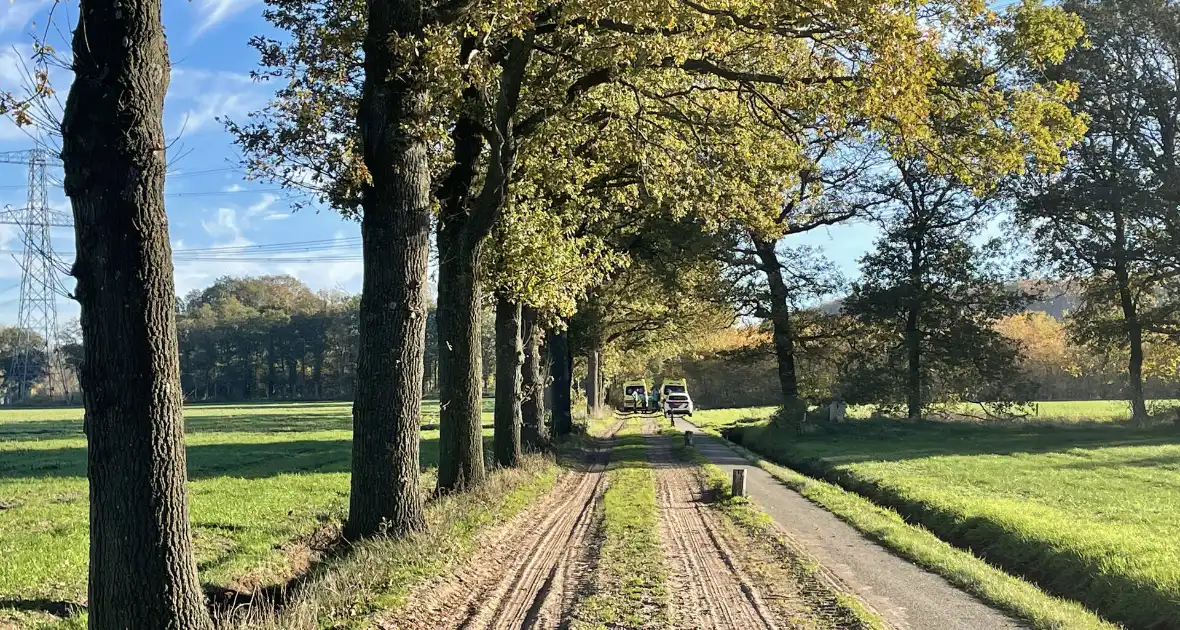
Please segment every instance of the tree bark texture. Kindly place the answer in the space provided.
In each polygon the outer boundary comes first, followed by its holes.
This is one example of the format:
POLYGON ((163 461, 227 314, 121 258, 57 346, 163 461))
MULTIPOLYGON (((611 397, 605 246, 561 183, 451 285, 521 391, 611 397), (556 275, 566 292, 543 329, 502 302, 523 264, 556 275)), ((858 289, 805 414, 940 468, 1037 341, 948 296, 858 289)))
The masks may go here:
POLYGON ((73 42, 75 76, 61 121, 66 190, 73 208, 77 253, 73 271, 84 342, 81 368, 90 497, 89 627, 93 630, 151 628, 170 630, 206 629, 211 627, 193 556, 187 500, 184 425, 175 314, 175 289, 166 211, 163 197, 166 168, 163 106, 171 74, 159 0, 82 0, 73 42))
POLYGON ((773 328, 773 340, 776 356, 776 364, 783 406, 795 406, 799 398, 798 380, 794 350, 794 333, 790 309, 790 292, 783 275, 782 268, 776 249, 776 243, 755 237, 754 242, 761 264, 762 270, 767 278, 770 297, 770 317, 773 328))
POLYGON ((567 332, 550 332, 547 346, 550 348, 553 410, 553 434, 558 437, 567 436, 572 433, 572 420, 571 397, 572 377, 571 360, 567 332))
POLYGON ((384 534, 399 535, 424 529, 425 521, 419 482, 420 415, 427 306, 427 274, 430 228, 430 175, 425 140, 414 131, 427 119, 426 91, 420 80, 416 60, 396 56, 389 42, 395 36, 421 32, 420 13, 411 1, 367 0, 369 28, 364 41, 365 77, 358 117, 364 159, 372 181, 362 190, 362 240, 364 272, 359 318, 358 370, 353 415, 354 428, 350 510, 344 534, 351 539, 384 534))
POLYGON ((480 246, 464 247, 463 239, 452 232, 453 226, 442 225, 439 230, 439 278, 437 318, 439 342, 440 448, 437 489, 442 492, 460 491, 482 482, 485 475, 482 435, 482 397, 480 321, 480 290, 477 275, 480 246))
POLYGON ((516 466, 521 458, 522 410, 521 404, 522 392, 522 366, 524 359, 524 351, 521 336, 522 305, 502 296, 497 299, 496 316, 496 340, 497 354, 493 449, 497 464, 504 467, 516 466))
POLYGON ((439 267, 438 330, 439 334, 440 450, 438 489, 443 492, 462 490, 484 481, 481 416, 482 406, 481 352, 479 322, 480 287, 478 273, 481 248, 504 210, 517 150, 512 124, 532 47, 533 35, 513 39, 507 47, 493 113, 493 134, 484 134, 476 117, 482 95, 472 86, 463 91, 465 110, 452 131, 455 163, 440 192, 442 207, 438 233, 439 267), (477 198, 470 197, 484 137, 489 138, 482 189, 477 198))
POLYGON ((537 313, 528 307, 524 307, 522 313, 522 335, 524 342, 524 357, 522 395, 522 439, 525 446, 533 450, 543 450, 550 446, 550 435, 545 416, 545 385, 547 376, 544 370, 545 360, 542 351, 544 331, 537 320, 537 313))

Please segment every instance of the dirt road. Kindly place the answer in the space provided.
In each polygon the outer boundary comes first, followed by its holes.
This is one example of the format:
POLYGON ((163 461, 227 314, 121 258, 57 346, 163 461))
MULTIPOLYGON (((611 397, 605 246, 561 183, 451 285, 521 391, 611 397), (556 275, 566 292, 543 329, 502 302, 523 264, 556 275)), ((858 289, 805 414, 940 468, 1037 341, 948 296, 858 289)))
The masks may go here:
POLYGON ((610 455, 610 438, 601 441, 588 451, 581 467, 565 475, 547 496, 504 525, 485 535, 479 552, 442 582, 429 584, 414 595, 408 608, 401 613, 398 620, 382 626, 391 629, 435 630, 452 629, 488 630, 555 629, 567 622, 573 600, 593 583, 597 556, 595 540, 597 506, 604 492, 604 471, 610 455))
POLYGON ((669 566, 669 617, 673 626, 682 629, 746 630, 759 628, 778 629, 772 613, 766 605, 758 587, 742 568, 740 559, 735 556, 709 509, 701 501, 702 487, 695 470, 674 459, 666 439, 653 439, 649 448, 649 457, 657 472, 657 495, 660 511, 660 535, 669 566))
MULTIPOLYGON (((615 440, 609 437, 592 444, 580 466, 564 474, 552 491, 512 520, 480 536, 480 549, 444 578, 423 585, 410 596, 409 605, 379 627, 389 630, 550 630, 595 626, 594 615, 586 616, 585 603, 611 601, 621 593, 611 587, 613 575, 601 553, 604 537, 602 500, 610 477, 605 472, 615 440)), ((807 573, 798 571, 798 558, 773 549, 704 501, 706 485, 701 468, 676 456, 668 436, 659 436, 660 423, 656 418, 641 419, 648 460, 654 472, 658 538, 657 562, 663 566, 666 596, 636 615, 611 618, 608 627, 655 630, 776 630, 848 628, 832 610, 833 593, 807 573)), ((621 614, 609 605, 589 610, 621 614)), ((613 435, 624 425, 621 419, 608 435, 613 435)))

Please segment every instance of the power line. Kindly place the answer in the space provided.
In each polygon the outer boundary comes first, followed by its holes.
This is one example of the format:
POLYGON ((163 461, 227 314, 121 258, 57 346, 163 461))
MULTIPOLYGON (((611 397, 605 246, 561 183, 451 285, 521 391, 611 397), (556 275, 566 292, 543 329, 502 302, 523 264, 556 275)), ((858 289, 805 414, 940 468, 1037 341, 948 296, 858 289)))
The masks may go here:
POLYGON ((289 189, 281 188, 274 188, 252 189, 243 188, 239 190, 208 191, 192 192, 165 193, 164 197, 187 197, 210 196, 217 196, 234 194, 251 193, 282 192, 287 192, 289 189))
MULTIPOLYGON (((278 192, 290 192, 289 189, 278 187, 272 187, 270 188, 253 189, 247 188, 212 191, 191 191, 168 193, 163 194, 166 197, 194 197, 217 196, 241 194, 278 192)), ((60 180, 49 178, 56 188, 64 187, 64 183, 60 180)), ((21 186, 0 186, 0 189, 9 188, 21 188, 21 186)))
MULTIPOLYGON (((329 239, 229 246, 220 246, 173 250, 173 259, 184 261, 223 261, 228 262, 251 261, 282 261, 291 262, 314 261, 349 261, 361 259, 361 254, 355 251, 362 245, 362 240, 359 236, 339 239, 329 239), (335 255, 300 256, 300 254, 325 253, 331 254, 335 252, 342 252, 335 255), (343 250, 357 253, 344 254, 343 250)), ((0 254, 22 254, 25 250, 0 250, 0 254)), ((73 257, 75 252, 58 252, 61 257, 73 257)))
POLYGON ((362 245, 362 240, 359 236, 350 238, 287 242, 264 244, 257 244, 233 246, 217 246, 205 248, 187 248, 174 251, 174 255, 178 253, 217 252, 221 253, 238 252, 277 252, 318 251, 345 248, 354 248, 362 245))
POLYGON ((230 172, 242 172, 239 168, 233 167, 225 167, 221 168, 196 171, 169 172, 165 175, 169 178, 184 177, 230 172))

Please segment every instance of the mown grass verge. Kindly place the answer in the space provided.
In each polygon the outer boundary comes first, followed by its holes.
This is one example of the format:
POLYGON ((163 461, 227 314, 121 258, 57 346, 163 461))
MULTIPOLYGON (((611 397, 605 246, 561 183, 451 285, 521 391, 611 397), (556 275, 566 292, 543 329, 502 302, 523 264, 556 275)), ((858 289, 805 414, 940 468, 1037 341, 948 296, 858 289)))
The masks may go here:
POLYGON ((647 462, 647 450, 643 436, 638 435, 639 420, 633 417, 616 436, 607 473, 607 488, 601 504, 600 547, 597 584, 594 592, 575 603, 573 629, 630 629, 659 627, 667 618, 667 567, 659 539, 655 473, 647 462))
MULTIPOLYGON (((911 524, 898 512, 875 503, 867 497, 830 482, 813 478, 767 460, 759 454, 738 445, 730 445, 734 449, 785 484, 904 558, 943 577, 953 584, 997 608, 1024 620, 1038 630, 1115 630, 1120 627, 1103 619, 1078 602, 1049 594, 1031 582, 1008 573, 967 550, 954 546, 920 525, 911 524)), ((752 442, 754 435, 745 435, 743 442, 756 444, 760 451, 769 448, 770 440, 762 439, 752 442)), ((1155 628, 1168 628, 1176 626, 1162 625, 1155 628)), ((781 457, 782 451, 776 451, 776 456, 781 457)))
POLYGON ((867 607, 857 597, 832 588, 830 579, 822 574, 822 568, 815 563, 799 556, 799 552, 783 539, 769 516, 746 498, 733 496, 729 478, 722 469, 708 462, 695 448, 677 440, 672 450, 677 458, 698 465, 703 472, 707 486, 707 496, 712 505, 761 545, 800 586, 806 604, 815 610, 823 610, 825 617, 837 627, 852 630, 887 630, 888 626, 878 614, 867 607))

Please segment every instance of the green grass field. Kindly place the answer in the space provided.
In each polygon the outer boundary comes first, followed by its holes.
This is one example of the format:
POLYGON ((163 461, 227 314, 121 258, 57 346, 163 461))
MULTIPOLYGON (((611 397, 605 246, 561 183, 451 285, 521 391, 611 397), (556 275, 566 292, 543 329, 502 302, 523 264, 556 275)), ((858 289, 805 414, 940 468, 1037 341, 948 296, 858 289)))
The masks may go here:
MULTIPOLYGON (((286 582, 294 567, 283 545, 317 530, 322 522, 343 519, 347 512, 351 447, 351 405, 344 402, 234 406, 192 406, 186 412, 191 512, 198 565, 203 583, 242 588, 286 582)), ((20 599, 70 603, 85 600, 88 547, 88 506, 86 472, 86 448, 79 409, 0 410, 0 564, 0 610, 20 599)), ((423 485, 434 485, 432 468, 438 459, 437 402, 424 403, 421 462, 425 472, 423 485)), ((491 402, 485 402, 485 432, 490 436, 491 402)))
MULTIPOLYGON (((1050 401, 1033 403, 1027 417, 1017 421, 1032 424, 1041 423, 1064 424, 1087 424, 1124 423, 1130 421, 1130 409, 1127 402, 1112 400, 1096 401, 1050 401)), ((774 412, 775 407, 750 407, 752 408, 701 410, 692 418, 698 426, 709 427, 731 426, 736 423, 763 420, 774 412)), ((862 420, 871 417, 873 408, 869 406, 850 406, 847 410, 848 417, 862 420)), ((1149 411, 1180 406, 1180 400, 1149 401, 1149 411)), ((965 406, 964 411, 970 413, 978 410, 965 406)))
POLYGON ((1051 592, 1082 602, 1107 618, 1135 628, 1180 628, 1180 431, 1170 425, 1141 430, 1117 423, 1120 403, 1042 403, 1042 412, 1050 411, 1066 422, 1061 424, 1019 423, 996 425, 940 422, 914 423, 886 420, 858 421, 799 438, 764 428, 769 409, 703 411, 693 419, 712 429, 737 424, 749 425, 741 440, 746 447, 810 475, 825 477, 902 513, 947 540, 1036 583, 1051 592), (1091 410, 1097 423, 1085 423, 1091 410))

